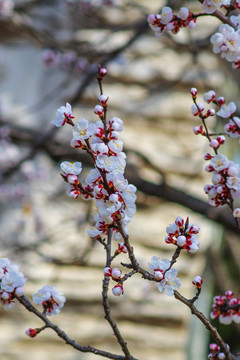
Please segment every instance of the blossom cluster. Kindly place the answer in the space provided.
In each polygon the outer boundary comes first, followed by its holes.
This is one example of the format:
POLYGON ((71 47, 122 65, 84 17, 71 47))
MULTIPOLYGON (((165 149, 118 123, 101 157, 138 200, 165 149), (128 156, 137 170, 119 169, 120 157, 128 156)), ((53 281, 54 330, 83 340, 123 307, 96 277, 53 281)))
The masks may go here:
POLYGON ((156 256, 153 256, 148 264, 149 268, 154 272, 155 279, 159 281, 158 284, 158 288, 160 292, 164 292, 169 296, 173 296, 175 290, 179 289, 179 288, 181 284, 179 278, 177 278, 178 270, 176 269, 171 269, 171 262, 167 259, 163 258, 161 259, 156 256))
POLYGON ((54 286, 44 286, 39 290, 33 294, 33 302, 38 305, 42 305, 43 311, 47 316, 55 315, 59 314, 60 311, 64 305, 66 299, 63 293, 56 290, 54 286))
POLYGON ((212 181, 213 185, 207 184, 204 188, 205 193, 208 195, 208 203, 215 207, 228 203, 233 198, 237 198, 240 194, 240 189, 239 166, 233 162, 227 159, 226 155, 219 154, 215 156, 211 156, 210 154, 205 154, 205 159, 210 159, 210 163, 205 169, 209 172, 213 172, 212 181))
MULTIPOLYGON (((204 0, 201 6, 202 7, 202 11, 208 14, 212 14, 213 13, 220 8, 224 8, 228 9, 231 4, 231 0, 204 0)), ((239 1, 237 0, 236 3, 235 7, 237 8, 239 5, 239 1)))
POLYGON ((185 223, 183 218, 179 216, 178 216, 173 224, 169 225, 166 229, 167 234, 168 234, 165 238, 165 242, 169 244, 173 244, 180 247, 180 248, 188 250, 186 251, 191 254, 196 252, 199 249, 200 245, 198 240, 196 236, 199 233, 200 229, 197 225, 193 225, 189 224, 188 219, 185 223))
MULTIPOLYGON (((225 24, 220 25, 219 30, 211 36, 210 41, 213 46, 213 51, 215 54, 220 53, 222 58, 226 58, 227 61, 232 62, 233 69, 240 69, 240 15, 234 15, 229 17, 232 24, 233 25, 225 24)), ((170 31, 175 34, 181 29, 179 28, 187 27, 191 29, 195 27, 197 18, 203 14, 193 14, 187 7, 181 7, 177 15, 175 15, 170 7, 163 7, 160 14, 150 14, 148 17, 148 21, 149 25, 154 32, 156 36, 159 36, 165 32, 170 31)), ((201 6, 204 14, 212 14, 218 9, 223 8, 229 11, 236 9, 240 9, 240 0, 236 0, 233 7, 231 4, 231 0, 204 0, 201 6)))
POLYGON ((156 36, 159 36, 165 32, 170 31, 175 34, 183 27, 194 28, 196 25, 196 19, 192 13, 190 12, 188 8, 184 7, 180 8, 178 15, 173 14, 173 10, 169 7, 165 6, 167 7, 163 7, 160 14, 150 14, 148 17, 148 21, 149 25, 154 32, 156 36))
MULTIPOLYGON (((101 119, 94 123, 90 123, 85 119, 79 120, 75 126, 72 122, 72 113, 70 104, 63 106, 58 109, 56 118, 52 122, 55 126, 59 127, 67 123, 73 125, 73 138, 70 145, 74 148, 81 148, 87 151, 91 156, 96 167, 90 171, 85 180, 84 187, 80 182, 78 176, 82 170, 82 164, 79 162, 71 163, 66 161, 61 164, 61 168, 63 172, 62 176, 68 184, 67 191, 67 195, 74 198, 80 197, 86 200, 90 199, 94 199, 97 209, 97 213, 95 216, 96 225, 90 228, 88 232, 91 237, 97 237, 102 234, 107 234, 109 228, 112 228, 114 233, 113 237, 117 241, 122 239, 115 221, 121 220, 121 224, 125 233, 128 234, 128 228, 127 226, 136 210, 136 187, 128 182, 123 175, 126 164, 126 156, 123 151, 123 143, 119 138, 119 134, 123 129, 123 122, 120 118, 114 117, 107 121, 105 119, 108 97, 103 94, 99 96, 99 104, 95 106, 94 113, 101 119)), ((104 77, 104 69, 100 69, 104 77)))
MULTIPOLYGON (((232 161, 228 160, 226 156, 219 153, 218 152, 219 147, 225 143, 225 138, 223 135, 219 135, 215 138, 210 134, 205 123, 205 120, 210 114, 215 115, 215 109, 210 109, 204 114, 204 105, 200 102, 196 102, 197 93, 197 89, 193 88, 190 90, 194 103, 191 108, 193 115, 201 118, 203 125, 196 126, 192 129, 196 135, 200 134, 208 138, 209 142, 209 146, 213 148, 216 156, 207 153, 203 156, 205 160, 210 160, 210 164, 205 167, 205 170, 213 173, 212 180, 212 185, 209 184, 205 185, 204 190, 207 195, 208 193, 208 203, 213 206, 217 207, 224 204, 232 202, 232 199, 238 197, 240 194, 240 189, 239 166, 232 161)), ((229 121, 224 127, 226 134, 233 138, 240 137, 240 118, 233 116, 236 111, 236 105, 233 101, 226 105, 223 97, 216 98, 215 91, 211 90, 203 94, 203 100, 208 104, 213 103, 219 107, 217 115, 229 121)), ((238 208, 234 213, 234 217, 238 217, 238 208)))
POLYGON ((231 291, 226 291, 224 295, 219 295, 214 297, 213 302, 213 310, 210 315, 212 319, 219 319, 220 323, 227 325, 231 323, 232 321, 236 323, 240 323, 240 300, 239 298, 235 298, 233 292, 231 291))
POLYGON ((12 265, 8 258, 0 258, 0 301, 3 305, 4 310, 10 310, 14 304, 14 300, 15 296, 19 296, 23 295, 23 287, 25 284, 27 279, 24 276, 19 270, 19 268, 16 264, 12 265))
POLYGON ((213 45, 213 52, 216 54, 221 53, 221 57, 226 59, 227 61, 232 62, 233 69, 240 69, 240 15, 234 16, 234 15, 230 17, 230 21, 232 22, 233 26, 227 24, 223 24, 219 26, 219 31, 211 36, 210 41, 213 45))
POLYGON ((45 49, 42 55, 42 61, 44 65, 48 68, 52 69, 55 68, 59 68, 65 70, 71 70, 77 73, 81 73, 85 71, 89 65, 88 60, 84 57, 78 56, 76 52, 70 51, 72 52, 61 53, 58 51, 50 49, 45 49))
POLYGON ((113 269, 109 267, 105 267, 103 271, 105 276, 110 277, 115 281, 119 281, 117 282, 119 283, 113 287, 112 290, 113 295, 118 296, 123 295, 124 293, 123 286, 121 282, 119 282, 120 278, 121 279, 122 272, 121 270, 117 268, 113 268, 113 269))
MULTIPOLYGON (((208 359, 215 360, 224 360, 226 357, 224 353, 220 351, 222 350, 220 348, 217 344, 213 343, 211 345, 210 343, 210 347, 209 345, 211 351, 208 355, 208 359)), ((229 346, 227 344, 226 345, 229 349, 229 346)))
MULTIPOLYGON (((233 116, 237 109, 236 105, 232 100, 229 104, 225 104, 225 98, 221 96, 217 98, 216 93, 212 90, 211 90, 203 94, 203 100, 208 104, 212 103, 216 105, 219 109, 216 113, 218 116, 228 120, 229 122, 225 124, 224 129, 225 133, 231 137, 235 138, 240 136, 240 120, 237 116, 233 116)), ((204 114, 205 107, 203 103, 196 101, 197 92, 197 88, 192 88, 190 92, 191 92, 194 103, 191 107, 191 111, 194 116, 198 116, 205 120, 207 117, 215 115, 215 110, 212 108, 208 109, 204 114)), ((218 149, 221 145, 225 143, 225 137, 221 135, 216 138, 210 141, 210 146, 215 149, 218 149)), ((200 126, 196 126, 192 129, 196 135, 200 134, 206 136, 206 132, 201 124, 200 126)))

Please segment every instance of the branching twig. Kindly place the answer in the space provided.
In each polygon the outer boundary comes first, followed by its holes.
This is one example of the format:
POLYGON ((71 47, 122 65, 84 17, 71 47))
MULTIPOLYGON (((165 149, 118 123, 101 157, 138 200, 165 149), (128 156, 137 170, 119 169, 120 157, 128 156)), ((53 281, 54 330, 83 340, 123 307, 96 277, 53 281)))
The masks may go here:
POLYGON ((65 343, 71 346, 77 350, 81 352, 88 352, 111 359, 116 360, 138 360, 134 358, 133 357, 129 358, 125 356, 118 355, 95 348, 91 346, 82 346, 75 341, 70 338, 65 332, 56 325, 51 322, 45 315, 37 310, 31 303, 26 296, 15 296, 20 303, 29 311, 33 313, 45 323, 46 327, 47 328, 51 328, 59 337, 65 341, 65 343))
POLYGON ((202 322, 212 335, 214 338, 216 342, 221 348, 225 355, 227 360, 235 360, 235 358, 231 353, 215 327, 213 327, 209 321, 204 315, 204 314, 197 309, 194 305, 193 302, 188 300, 179 293, 180 292, 175 291, 174 294, 175 298, 185 304, 191 310, 192 314, 193 314, 198 317, 201 322, 202 322))
MULTIPOLYGON (((121 347, 126 359, 128 360, 132 360, 134 359, 131 355, 128 349, 127 344, 124 340, 118 328, 116 323, 113 319, 111 315, 110 304, 109 305, 108 294, 109 284, 110 278, 106 276, 105 276, 103 281, 102 294, 103 306, 105 314, 105 318, 109 323, 117 339, 117 340, 121 347)), ((106 267, 110 267, 111 263, 111 244, 112 230, 108 230, 108 238, 106 254, 106 267)))

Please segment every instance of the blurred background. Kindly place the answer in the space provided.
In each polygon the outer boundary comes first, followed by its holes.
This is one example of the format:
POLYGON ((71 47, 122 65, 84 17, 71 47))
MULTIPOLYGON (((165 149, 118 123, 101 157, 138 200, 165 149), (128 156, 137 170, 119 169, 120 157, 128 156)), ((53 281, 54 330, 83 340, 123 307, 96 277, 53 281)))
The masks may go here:
MULTIPOLYGON (((182 285, 180 291, 187 298, 194 296, 195 287, 190 283, 197 274, 203 276, 204 282, 203 292, 196 305, 209 317, 213 296, 230 289, 239 295, 240 250, 238 237, 228 208, 213 209, 208 203, 202 187, 211 181, 211 175, 205 172, 203 154, 208 151, 208 145, 204 138, 193 134, 192 128, 200 123, 191 114, 190 87, 197 87, 200 95, 213 88, 219 96, 225 96, 227 103, 233 100, 239 105, 239 71, 232 71, 231 64, 212 53, 209 39, 221 23, 213 17, 200 17, 194 30, 184 29, 177 35, 168 33, 156 38, 146 22, 149 13, 158 13, 165 4, 177 10, 184 5, 194 12, 200 12, 199 1, 119 0, 0 0, 0 212, 0 254, 17 263, 28 279, 24 292, 29 296, 44 285, 54 285, 65 294, 67 301, 60 315, 51 319, 82 345, 89 345, 120 354, 120 349, 104 316, 101 301, 101 289, 105 256, 102 246, 88 237, 87 230, 93 219, 94 210, 90 203, 68 198, 65 193, 66 185, 61 179, 59 164, 65 160, 82 161, 84 169, 83 180, 91 167, 91 162, 84 152, 70 148, 71 127, 54 128, 50 123, 59 107, 67 102, 71 103, 76 121, 83 117, 91 121, 98 120, 93 111, 99 92, 96 77, 98 63, 108 68, 108 74, 104 81, 104 93, 109 96, 109 117, 117 116, 123 120, 125 128, 121 135, 128 161, 125 177, 138 188, 137 212, 130 223, 130 235, 138 261, 145 268, 153 255, 170 258, 175 248, 164 243, 166 227, 178 216, 190 217, 190 223, 199 225, 201 229, 199 236, 201 247, 196 255, 183 254, 177 264, 182 285)), ((206 359, 211 338, 201 323, 192 317, 188 309, 176 300, 158 292, 156 285, 135 276, 126 282, 124 296, 117 298, 110 295, 112 312, 133 355, 141 360, 206 359)), ((83 354, 66 345, 49 329, 32 340, 25 335, 26 328, 42 326, 41 322, 17 304, 7 313, 0 307, 0 357, 4 360, 25 360, 31 353, 31 359, 88 360, 101 358, 90 354, 83 354)), ((239 351, 239 325, 221 326, 215 321, 221 334, 234 351, 239 351)), ((230 158, 238 162, 237 141, 225 144, 223 152, 230 158)), ((212 130, 223 132, 223 119, 210 118, 209 125, 212 130)), ((115 266, 127 261, 123 253, 114 262, 115 266)))

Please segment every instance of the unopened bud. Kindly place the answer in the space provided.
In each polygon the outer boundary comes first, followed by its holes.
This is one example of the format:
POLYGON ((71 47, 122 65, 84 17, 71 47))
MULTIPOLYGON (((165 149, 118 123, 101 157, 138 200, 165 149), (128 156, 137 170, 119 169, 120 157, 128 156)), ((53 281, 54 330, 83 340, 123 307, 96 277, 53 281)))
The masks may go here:
POLYGON ((186 243, 186 237, 184 236, 181 236, 177 237, 177 245, 180 246, 184 246, 186 243))
POLYGON ((107 276, 111 276, 112 274, 112 269, 109 267, 105 267, 103 271, 104 275, 107 276))
POLYGON ((209 146, 215 149, 218 149, 219 145, 219 143, 216 139, 212 139, 209 144, 209 146))
POLYGON ((221 135, 222 136, 218 136, 217 139, 217 140, 219 144, 220 145, 224 144, 226 140, 225 136, 221 135))
POLYGON ((195 88, 191 88, 190 92, 192 95, 193 99, 195 99, 198 92, 199 91, 195 88))
POLYGON ((204 156, 204 160, 211 160, 213 157, 211 154, 207 153, 205 153, 204 156))
POLYGON ((85 145, 79 140, 75 139, 72 139, 70 145, 74 148, 84 148, 85 145))
POLYGON ((157 281, 158 280, 162 280, 163 278, 163 273, 159 270, 154 270, 154 275, 157 281))
POLYGON ((102 106, 106 106, 106 104, 108 100, 109 97, 106 95, 103 94, 99 96, 98 100, 101 104, 102 106))
POLYGON ((215 110, 211 108, 207 111, 206 116, 207 117, 216 115, 215 114, 215 110))
POLYGON ((203 282, 202 278, 199 276, 197 276, 193 279, 192 283, 199 289, 200 289, 203 282))
POLYGON ((115 268, 113 269, 112 270, 112 277, 115 279, 120 279, 121 277, 122 271, 120 269, 116 268, 115 268))
POLYGON ((101 68, 99 65, 99 71, 98 75, 99 73, 99 78, 102 79, 104 78, 107 73, 107 69, 105 68, 101 68))
POLYGON ((39 330, 30 328, 26 330, 25 333, 26 335, 32 338, 34 338, 38 333, 38 331, 39 330))
POLYGON ((184 223, 184 219, 180 216, 178 216, 175 221, 176 225, 182 228, 184 223))
POLYGON ((121 284, 119 284, 115 286, 112 288, 112 291, 113 295, 118 296, 122 295, 123 294, 124 294, 123 288, 121 284))
POLYGON ((202 125, 198 126, 193 127, 193 131, 195 135, 201 134, 205 133, 203 132, 203 128, 202 125))
POLYGON ((127 253, 127 249, 125 245, 123 244, 125 243, 119 243, 118 246, 118 252, 127 253))
POLYGON ((219 97, 217 100, 218 105, 222 106, 223 105, 225 104, 225 98, 223 97, 219 97))
POLYGON ((103 106, 99 105, 96 105, 94 109, 94 113, 100 116, 100 117, 103 116, 104 109, 103 106))

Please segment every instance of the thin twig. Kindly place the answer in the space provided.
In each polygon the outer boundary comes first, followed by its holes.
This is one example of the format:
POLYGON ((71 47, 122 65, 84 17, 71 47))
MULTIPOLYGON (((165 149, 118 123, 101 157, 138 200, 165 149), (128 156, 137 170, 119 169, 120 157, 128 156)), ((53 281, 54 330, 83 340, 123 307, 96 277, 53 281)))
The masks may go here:
POLYGON ((201 322, 202 322, 212 335, 214 338, 216 342, 221 348, 225 355, 227 360, 235 360, 235 358, 231 353, 228 348, 226 344, 221 337, 216 328, 212 326, 208 319, 204 316, 204 314, 197 309, 192 302, 188 300, 184 297, 177 291, 174 291, 174 295, 176 299, 188 306, 192 313, 193 314, 198 317, 201 322))
MULTIPOLYGON (((128 349, 127 344, 124 340, 116 323, 112 318, 108 296, 109 284, 110 278, 106 276, 105 275, 103 280, 102 295, 102 301, 105 314, 105 318, 109 323, 117 339, 117 340, 121 347, 126 359, 128 360, 132 360, 134 359, 131 355, 128 349)), ((111 263, 111 243, 112 231, 111 228, 108 232, 108 237, 106 255, 106 267, 110 267, 111 263)))
MULTIPOLYGON (((113 354, 109 352, 103 351, 99 349, 95 348, 91 346, 82 346, 75 341, 70 338, 63 330, 56 325, 51 322, 44 314, 40 312, 34 307, 26 296, 15 296, 16 299, 29 311, 33 313, 45 323, 46 327, 47 328, 51 328, 59 337, 65 341, 65 343, 71 346, 77 350, 81 352, 88 352, 111 359, 116 360, 126 360, 130 359, 125 356, 113 354)), ((138 360, 132 357, 131 357, 131 360, 138 360)))

